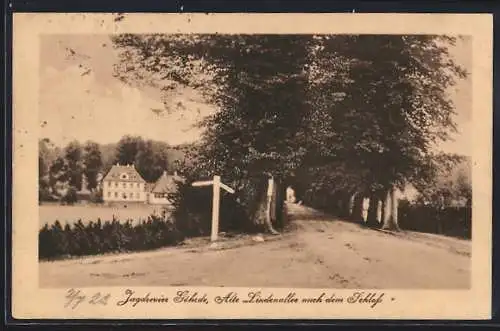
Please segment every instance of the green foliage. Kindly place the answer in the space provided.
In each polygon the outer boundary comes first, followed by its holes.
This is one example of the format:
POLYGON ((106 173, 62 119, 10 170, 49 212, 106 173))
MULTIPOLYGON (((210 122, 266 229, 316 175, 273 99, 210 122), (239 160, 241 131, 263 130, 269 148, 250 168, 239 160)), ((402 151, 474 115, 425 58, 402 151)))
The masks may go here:
POLYGON ((88 141, 84 146, 83 164, 84 168, 83 172, 87 181, 88 189, 92 191, 98 187, 97 177, 102 168, 102 158, 100 149, 98 144, 94 142, 88 141))
POLYGON ((419 204, 430 205, 437 208, 443 208, 455 205, 459 205, 463 206, 471 204, 472 195, 471 166, 471 159, 457 155, 445 155, 435 159, 436 165, 431 169, 436 169, 429 175, 429 179, 426 183, 418 182, 417 188, 420 192, 418 199, 419 204))
POLYGON ((82 157, 83 153, 81 145, 78 141, 72 141, 65 147, 64 154, 67 170, 68 184, 78 190, 82 190, 82 180, 83 170, 82 157))
POLYGON ((120 139, 116 148, 116 158, 115 163, 118 163, 122 165, 129 165, 134 164, 137 155, 139 151, 143 146, 144 144, 142 137, 126 135, 120 139))
POLYGON ((57 198, 52 195, 50 189, 47 187, 42 187, 40 186, 38 191, 39 195, 38 200, 39 198, 39 202, 49 202, 49 201, 53 202, 57 201, 57 198))
POLYGON ((117 220, 103 222, 99 219, 95 222, 91 222, 85 225, 80 220, 70 227, 67 223, 63 229, 59 221, 50 226, 46 223, 39 232, 39 260, 63 258, 73 256, 93 255, 106 253, 140 251, 158 248, 177 244, 183 240, 183 236, 176 228, 173 223, 161 216, 150 216, 148 220, 134 226, 130 220, 124 223, 117 220))
MULTIPOLYGON (((314 68, 315 81, 311 90, 311 101, 314 111, 309 117, 312 147, 308 163, 327 164, 329 159, 338 165, 338 171, 330 170, 334 174, 358 177, 349 179, 350 186, 359 186, 356 182, 367 183, 368 187, 359 187, 360 191, 382 189, 393 184, 402 187, 407 182, 426 181, 433 170, 434 147, 436 142, 447 138, 449 133, 455 130, 452 116, 455 112, 446 90, 458 79, 465 77, 465 72, 454 64, 448 53, 447 46, 454 43, 454 39, 437 36, 368 36, 322 36, 317 38, 314 68)), ((343 181, 334 190, 345 185, 343 181)))
MULTIPOLYGON (((116 68, 117 77, 131 84, 148 84, 163 90, 166 96, 180 86, 190 86, 202 92, 208 101, 219 107, 219 111, 199 123, 205 130, 202 145, 193 163, 200 176, 217 173, 237 187, 244 184, 258 187, 262 177, 270 174, 283 180, 292 176, 311 191, 348 193, 352 191, 379 192, 393 186, 403 187, 407 182, 424 182, 429 180, 439 165, 433 148, 438 141, 446 139, 455 128, 453 121, 454 107, 446 92, 457 80, 465 77, 466 73, 452 61, 447 47, 455 42, 455 38, 427 35, 333 35, 138 35, 125 34, 112 37, 122 59, 116 68)), ((259 192, 241 200, 259 200, 259 192)), ((183 111, 166 105, 169 111, 183 111)))
POLYGON ((90 201, 94 203, 102 203, 104 202, 103 198, 103 194, 102 189, 98 189, 91 192, 90 197, 90 201))
POLYGON ((471 213, 473 209, 469 206, 453 207, 448 206, 443 208, 432 205, 417 205, 404 203, 399 206, 400 220, 399 225, 406 230, 423 232, 439 234, 471 239, 472 231, 471 213))
POLYGON ((76 188, 71 186, 72 187, 69 187, 67 191, 62 198, 61 201, 62 202, 66 204, 71 204, 69 205, 76 203, 78 200, 77 194, 77 190, 76 188))
POLYGON ((155 181, 160 177, 163 172, 169 168, 169 152, 172 148, 168 144, 151 140, 145 140, 140 137, 126 135, 118 143, 116 147, 116 162, 124 165, 129 164, 134 164, 141 175, 146 181, 151 182, 155 181))
MULTIPOLYGON (((173 209, 172 216, 178 229, 187 236, 197 236, 210 234, 212 216, 212 204, 213 194, 211 186, 203 187, 192 187, 191 184, 196 176, 187 172, 185 167, 183 175, 187 177, 184 182, 177 182, 177 189, 169 194, 169 199, 172 203, 173 209)), ((250 217, 240 200, 238 194, 234 195, 225 193, 221 191, 220 209, 219 218, 219 231, 237 231, 248 230, 249 219, 250 217)))
POLYGON ((116 144, 101 145, 95 142, 87 141, 82 148, 78 141, 72 141, 62 150, 56 146, 48 139, 40 139, 39 144, 39 201, 56 201, 61 198, 66 202, 66 198, 60 196, 64 187, 72 186, 78 190, 82 189, 82 184, 86 179, 87 187, 91 192, 91 201, 98 202, 102 200, 102 193, 94 191, 98 188, 98 174, 105 175, 117 161, 123 164, 127 162, 135 163, 142 176, 150 182, 157 180, 165 170, 180 170, 181 166, 179 162, 183 161, 186 151, 190 149, 190 145, 171 146, 167 143, 150 140, 144 140, 140 137, 125 136, 116 144))
POLYGON ((38 183, 39 201, 47 201, 51 200, 51 195, 49 183, 48 166, 45 161, 43 156, 42 153, 39 153, 39 178, 38 183))
POLYGON ((58 156, 50 166, 49 173, 49 184, 52 189, 54 189, 55 188, 57 183, 65 183, 67 182, 69 177, 68 172, 68 167, 63 157, 62 156, 58 156))
POLYGON ((135 158, 135 164, 138 170, 143 177, 147 181, 152 182, 158 179, 169 167, 168 145, 148 140, 143 143, 135 158))

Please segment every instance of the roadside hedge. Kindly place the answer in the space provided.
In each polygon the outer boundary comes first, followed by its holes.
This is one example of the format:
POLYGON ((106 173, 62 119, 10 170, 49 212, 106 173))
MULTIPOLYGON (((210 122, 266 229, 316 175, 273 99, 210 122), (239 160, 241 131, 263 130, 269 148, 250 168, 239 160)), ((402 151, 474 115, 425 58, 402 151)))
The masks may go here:
POLYGON ((146 221, 133 225, 131 219, 123 223, 116 219, 103 222, 99 219, 95 222, 84 224, 81 220, 71 225, 67 224, 63 227, 59 221, 51 225, 45 224, 39 232, 39 260, 48 260, 64 258, 74 256, 93 255, 107 253, 141 251, 179 244, 184 238, 171 221, 162 216, 151 215, 146 221))
MULTIPOLYGON (((458 207, 448 206, 440 208, 431 205, 411 204, 405 200, 400 200, 398 211, 398 223, 401 229, 405 230, 422 232, 457 237, 466 239, 470 239, 472 235, 471 206, 465 206, 458 207)), ((311 207, 341 217, 346 218, 350 217, 344 213, 348 209, 343 205, 337 204, 341 197, 322 192, 320 192, 315 195, 306 196, 303 201, 307 205, 311 207)))
MULTIPOLYGON (((178 183, 178 189, 168 196, 173 206, 172 217, 178 229, 186 236, 191 237, 209 235, 211 230, 212 210, 212 201, 213 195, 211 186, 207 187, 192 187, 190 182, 185 183, 178 183)), ((227 194, 222 192, 220 198, 219 223, 219 231, 226 232, 237 232, 241 231, 248 232, 251 230, 246 227, 249 223, 245 208, 237 199, 237 194, 227 194)))
POLYGON ((440 209, 431 206, 419 205, 414 205, 402 204, 399 209, 399 223, 400 227, 407 230, 431 233, 470 239, 472 234, 471 213, 472 211, 470 207, 448 207, 440 209))

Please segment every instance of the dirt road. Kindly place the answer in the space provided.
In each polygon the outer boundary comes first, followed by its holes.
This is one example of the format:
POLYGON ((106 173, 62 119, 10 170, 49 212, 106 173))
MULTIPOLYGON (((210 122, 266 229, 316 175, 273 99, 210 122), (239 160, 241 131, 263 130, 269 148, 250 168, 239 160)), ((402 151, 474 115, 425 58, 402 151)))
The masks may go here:
POLYGON ((339 288, 408 289, 456 289, 469 287, 471 241, 414 233, 390 234, 364 228, 359 225, 339 220, 302 206, 290 204, 289 208, 295 230, 279 236, 264 237, 265 242, 257 242, 248 237, 229 239, 212 248, 205 239, 197 239, 184 246, 139 253, 112 255, 62 261, 40 263, 40 287, 127 286, 211 286, 339 288))

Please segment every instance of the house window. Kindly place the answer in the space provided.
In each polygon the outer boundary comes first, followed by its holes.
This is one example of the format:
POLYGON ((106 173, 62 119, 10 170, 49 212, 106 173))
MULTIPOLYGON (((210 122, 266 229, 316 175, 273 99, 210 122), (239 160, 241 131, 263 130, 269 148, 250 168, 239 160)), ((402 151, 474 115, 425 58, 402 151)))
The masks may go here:
POLYGON ((140 195, 137 191, 136 196, 136 198, 139 199, 140 197, 140 195))
POLYGON ((127 197, 126 193, 123 193, 122 195, 123 199, 127 199, 127 197))
POLYGON ((138 183, 136 183, 136 187, 139 188, 140 186, 140 184, 138 183))
POLYGON ((126 188, 126 183, 123 183, 123 188, 126 188))
POLYGON ((108 182, 108 187, 111 187, 112 182, 108 182))
POLYGON ((111 192, 108 192, 107 196, 110 197, 111 197, 111 192))
POLYGON ((118 193, 116 191, 114 194, 115 198, 117 198, 118 197, 118 193))
POLYGON ((133 183, 130 183, 129 186, 131 188, 133 188, 133 183))
POLYGON ((115 187, 118 187, 118 182, 113 183, 115 184, 115 187))

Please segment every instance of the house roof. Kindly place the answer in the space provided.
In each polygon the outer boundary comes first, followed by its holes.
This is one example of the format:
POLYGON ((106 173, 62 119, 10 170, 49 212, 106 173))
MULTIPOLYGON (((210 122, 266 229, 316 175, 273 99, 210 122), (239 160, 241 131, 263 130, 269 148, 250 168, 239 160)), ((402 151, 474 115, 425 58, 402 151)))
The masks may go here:
POLYGON ((177 189, 177 182, 182 182, 183 178, 179 176, 175 175, 168 175, 165 171, 162 176, 157 180, 155 184, 151 186, 151 192, 154 193, 166 193, 174 191, 177 189))
POLYGON ((103 181, 109 181, 114 180, 112 181, 130 182, 145 183, 145 181, 137 171, 133 165, 125 165, 127 166, 117 164, 112 166, 110 170, 104 178, 103 181))

